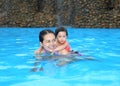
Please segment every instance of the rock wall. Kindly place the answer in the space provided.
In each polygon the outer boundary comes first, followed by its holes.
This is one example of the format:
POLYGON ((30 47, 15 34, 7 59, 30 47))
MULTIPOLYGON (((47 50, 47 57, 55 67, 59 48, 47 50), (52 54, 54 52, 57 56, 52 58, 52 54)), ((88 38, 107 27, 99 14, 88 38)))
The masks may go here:
POLYGON ((120 11, 119 6, 120 8, 120 4, 119 0, 115 0, 114 5, 112 1, 111 3, 113 4, 107 3, 111 0, 0 0, 0 26, 3 27, 53 27, 59 24, 71 26, 75 27, 79 27, 98 28, 120 28, 120 11))

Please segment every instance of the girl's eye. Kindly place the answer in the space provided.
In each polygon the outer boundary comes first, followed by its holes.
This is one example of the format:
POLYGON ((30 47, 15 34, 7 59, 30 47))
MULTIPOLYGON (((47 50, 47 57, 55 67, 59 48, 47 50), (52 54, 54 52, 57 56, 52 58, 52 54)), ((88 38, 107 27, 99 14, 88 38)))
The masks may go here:
POLYGON ((54 38, 53 42, 57 41, 55 40, 54 38))

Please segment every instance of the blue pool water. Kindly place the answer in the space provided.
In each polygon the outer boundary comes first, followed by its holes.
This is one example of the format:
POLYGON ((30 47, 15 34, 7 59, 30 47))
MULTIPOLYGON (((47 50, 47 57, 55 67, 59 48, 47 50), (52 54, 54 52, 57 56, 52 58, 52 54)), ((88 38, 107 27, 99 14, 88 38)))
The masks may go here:
MULTIPOLYGON (((38 35, 41 30, 46 29, 44 28, 23 28, 25 29, 17 28, 0 28, 0 85, 3 86, 120 86, 120 34, 120 30, 118 29, 81 29, 71 28, 67 27, 69 33, 68 40, 73 50, 76 50, 80 52, 84 55, 86 55, 94 57, 94 58, 99 60, 100 61, 96 61, 86 60, 74 62, 61 67, 56 66, 53 62, 49 61, 44 64, 44 70, 42 71, 33 72, 29 71, 34 67, 35 58, 33 57, 34 55, 33 51, 39 47, 38 35)), ((56 28, 46 28, 54 30, 56 28)), ((38 67, 40 66, 39 64, 38 67)))

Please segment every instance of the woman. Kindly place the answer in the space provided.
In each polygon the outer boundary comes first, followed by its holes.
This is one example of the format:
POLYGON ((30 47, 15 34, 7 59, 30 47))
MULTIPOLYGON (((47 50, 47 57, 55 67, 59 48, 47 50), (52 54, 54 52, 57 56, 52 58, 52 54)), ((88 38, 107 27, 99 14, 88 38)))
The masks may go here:
MULTIPOLYGON (((51 55, 54 50, 57 46, 56 45, 56 41, 54 32, 50 30, 42 30, 39 34, 39 39, 41 47, 39 49, 35 50, 34 54, 35 52, 35 55, 36 59, 37 58, 34 64, 34 69, 33 67, 31 71, 35 72, 36 70, 37 72, 37 68, 36 68, 39 63, 41 59, 41 56, 38 54, 47 54, 51 55)), ((64 54, 64 55, 69 53, 65 50, 63 50, 62 54, 64 54)), ((41 70, 39 71, 43 70, 43 68, 42 66, 39 70, 41 70)), ((55 54, 59 54, 59 50, 58 52, 55 52, 55 54)))

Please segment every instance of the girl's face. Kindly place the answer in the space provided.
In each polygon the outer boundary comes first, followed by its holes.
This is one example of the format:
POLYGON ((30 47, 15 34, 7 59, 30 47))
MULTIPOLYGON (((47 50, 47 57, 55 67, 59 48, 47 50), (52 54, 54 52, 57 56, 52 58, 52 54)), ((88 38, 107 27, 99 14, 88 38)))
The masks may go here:
POLYGON ((56 45, 55 35, 51 33, 46 34, 43 38, 43 40, 44 38, 43 43, 41 43, 44 48, 47 47, 47 49, 51 49, 51 50, 55 49, 56 45))
POLYGON ((66 41, 67 35, 66 37, 66 32, 62 31, 60 32, 59 32, 57 36, 57 40, 60 44, 64 44, 66 41))

